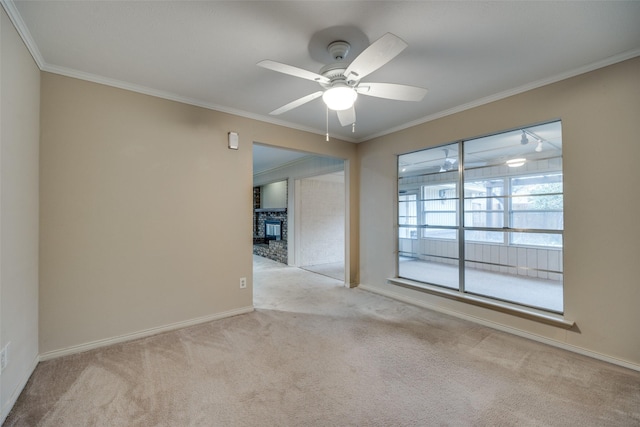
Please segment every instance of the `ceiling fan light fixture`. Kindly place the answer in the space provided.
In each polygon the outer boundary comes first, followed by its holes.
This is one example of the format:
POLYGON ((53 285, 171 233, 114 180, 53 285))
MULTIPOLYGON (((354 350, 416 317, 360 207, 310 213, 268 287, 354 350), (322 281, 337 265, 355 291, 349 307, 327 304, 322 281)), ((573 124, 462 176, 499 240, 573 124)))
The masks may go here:
POLYGON ((337 111, 347 110, 353 106, 358 94, 353 88, 348 86, 346 85, 340 85, 334 86, 324 92, 322 96, 323 100, 329 109, 337 111))
POLYGON ((506 161, 506 165, 509 167, 513 167, 513 168, 522 166, 526 163, 526 159, 524 158, 515 158, 506 161))

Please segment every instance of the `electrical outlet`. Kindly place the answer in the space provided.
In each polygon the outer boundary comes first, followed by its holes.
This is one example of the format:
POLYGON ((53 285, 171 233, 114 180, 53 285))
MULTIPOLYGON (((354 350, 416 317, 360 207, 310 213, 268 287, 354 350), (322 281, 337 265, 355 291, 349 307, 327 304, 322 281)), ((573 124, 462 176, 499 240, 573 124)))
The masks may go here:
POLYGON ((8 359, 9 345, 11 343, 7 343, 4 348, 0 351, 0 373, 2 370, 3 372, 6 367, 8 363, 8 359))
POLYGON ((245 277, 241 277, 243 278, 240 278, 240 288, 242 289, 246 288, 247 284, 247 281, 245 277))

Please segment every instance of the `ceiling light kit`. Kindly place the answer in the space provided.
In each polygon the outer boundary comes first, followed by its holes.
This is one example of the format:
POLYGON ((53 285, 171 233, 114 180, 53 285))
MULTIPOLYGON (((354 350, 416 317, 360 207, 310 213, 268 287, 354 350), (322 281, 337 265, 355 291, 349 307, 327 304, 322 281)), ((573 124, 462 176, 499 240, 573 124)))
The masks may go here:
POLYGON ((325 91, 322 96, 323 100, 328 108, 335 111, 342 111, 353 107, 358 94, 353 88, 343 83, 338 83, 325 91))
POLYGON ((526 162, 526 159, 524 158, 516 158, 508 160, 506 162, 506 166, 514 168, 523 166, 526 162))
MULTIPOLYGON (((387 33, 370 45, 350 63, 344 61, 352 47, 348 42, 341 40, 331 42, 326 48, 335 62, 322 68, 318 74, 293 66, 270 60, 260 61, 257 65, 274 71, 317 82, 323 89, 293 101, 271 112, 270 115, 278 115, 305 104, 321 96, 328 109, 336 111, 339 122, 343 126, 352 125, 353 132, 356 119, 354 104, 359 94, 386 99, 417 102, 422 100, 428 91, 420 87, 389 83, 365 83, 360 80, 388 63, 408 46, 402 39, 391 33, 387 33)), ((328 123, 327 125, 327 141, 328 139, 328 123)))

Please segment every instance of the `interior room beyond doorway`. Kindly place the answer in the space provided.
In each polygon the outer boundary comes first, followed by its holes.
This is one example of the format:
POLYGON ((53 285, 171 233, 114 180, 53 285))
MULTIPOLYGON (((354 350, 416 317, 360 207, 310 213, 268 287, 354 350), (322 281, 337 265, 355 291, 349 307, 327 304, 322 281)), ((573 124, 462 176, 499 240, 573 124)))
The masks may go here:
POLYGON ((253 206, 253 253, 287 265, 299 267, 340 280, 345 280, 345 232, 346 216, 345 164, 344 160, 267 146, 254 143, 253 206))

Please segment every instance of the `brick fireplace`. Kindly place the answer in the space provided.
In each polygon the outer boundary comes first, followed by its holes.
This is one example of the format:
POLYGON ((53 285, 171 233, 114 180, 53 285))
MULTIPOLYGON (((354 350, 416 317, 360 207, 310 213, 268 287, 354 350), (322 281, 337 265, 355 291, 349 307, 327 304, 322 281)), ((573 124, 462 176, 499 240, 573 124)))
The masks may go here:
POLYGON ((288 231, 287 208, 260 208, 260 188, 255 186, 254 191, 253 237, 253 253, 282 263, 287 264, 288 260, 288 231))

